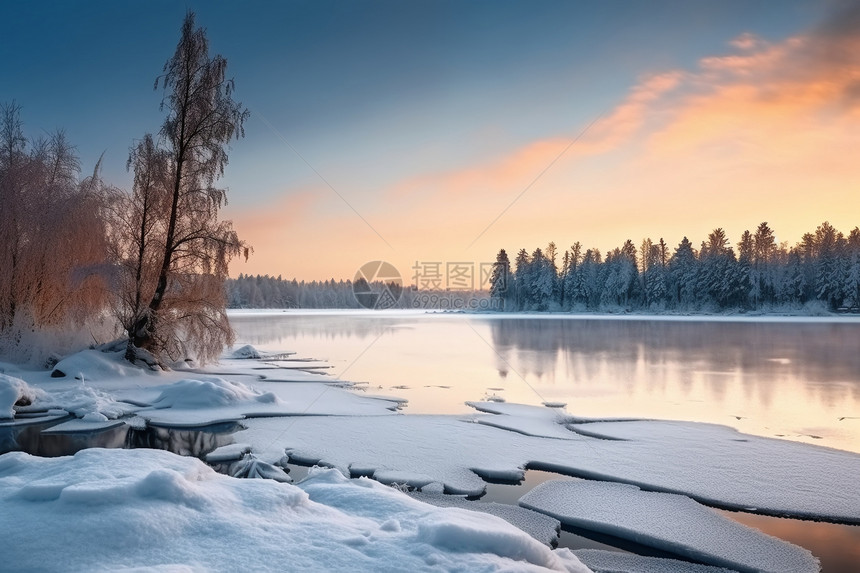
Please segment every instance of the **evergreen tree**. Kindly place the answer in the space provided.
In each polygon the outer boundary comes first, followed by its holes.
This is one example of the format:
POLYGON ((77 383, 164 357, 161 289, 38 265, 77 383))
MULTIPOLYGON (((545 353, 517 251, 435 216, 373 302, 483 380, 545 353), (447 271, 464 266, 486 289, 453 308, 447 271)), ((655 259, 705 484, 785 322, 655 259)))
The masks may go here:
POLYGON ((510 297, 509 285, 510 263, 508 256, 505 250, 501 249, 497 255, 490 279, 490 296, 500 302, 502 310, 511 310, 507 308, 510 297))
POLYGON ((815 248, 817 255, 814 267, 815 272, 814 287, 816 297, 827 304, 830 309, 834 310, 840 306, 843 298, 845 281, 844 272, 844 267, 840 258, 845 242, 843 235, 836 230, 829 222, 824 222, 816 230, 814 237, 815 248))
POLYGON ((521 310, 525 309, 528 303, 529 290, 531 286, 530 275, 530 259, 526 249, 521 249, 518 253, 515 262, 515 292, 516 310, 521 310))
POLYGON ((673 304, 682 308, 692 308, 700 301, 696 291, 697 279, 697 262, 696 255, 691 243, 685 235, 679 244, 669 262, 669 276, 670 290, 673 304))

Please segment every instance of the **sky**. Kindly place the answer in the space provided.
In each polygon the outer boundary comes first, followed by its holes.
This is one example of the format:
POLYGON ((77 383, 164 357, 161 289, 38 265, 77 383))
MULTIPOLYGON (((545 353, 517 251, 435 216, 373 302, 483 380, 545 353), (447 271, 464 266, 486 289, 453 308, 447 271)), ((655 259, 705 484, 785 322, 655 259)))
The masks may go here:
POLYGON ((26 133, 34 138, 62 127, 77 146, 85 175, 103 153, 103 178, 128 189, 132 178, 125 168, 129 147, 147 132, 157 132, 163 118, 153 83, 175 48, 184 14, 189 8, 207 31, 211 51, 226 56, 238 99, 251 111, 243 139, 232 142, 225 178, 229 202, 222 214, 255 249, 249 261, 233 261, 230 274, 249 273, 304 279, 351 278, 366 261, 391 261, 408 283, 416 263, 491 263, 501 247, 511 255, 555 242, 561 252, 577 241, 605 252, 630 239, 637 245, 646 237, 676 246, 685 235, 697 246, 713 228, 723 227, 733 243, 764 220, 791 246, 826 220, 845 233, 860 223, 860 3, 833 0, 596 2, 514 1, 288 1, 278 2, 128 1, 0 2, 0 101, 20 103, 26 133))

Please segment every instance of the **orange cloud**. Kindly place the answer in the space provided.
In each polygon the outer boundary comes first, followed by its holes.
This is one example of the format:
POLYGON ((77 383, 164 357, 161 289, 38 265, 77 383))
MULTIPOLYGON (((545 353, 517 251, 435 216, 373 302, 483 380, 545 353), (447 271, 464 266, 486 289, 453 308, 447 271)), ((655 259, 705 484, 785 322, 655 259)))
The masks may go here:
POLYGON ((655 120, 655 104, 665 95, 680 85, 684 73, 677 71, 647 77, 633 88, 626 99, 603 116, 596 118, 592 125, 577 140, 572 137, 557 137, 535 141, 484 164, 446 172, 426 174, 410 178, 395 185, 389 192, 391 198, 434 195, 460 196, 464 194, 478 194, 492 196, 522 190, 554 162, 561 159, 568 161, 575 157, 588 156, 609 152, 628 141, 643 129, 644 124, 655 120))
MULTIPOLYGON (((661 232, 682 234, 705 233, 712 227, 736 225, 738 231, 766 219, 782 222, 790 238, 828 218, 844 217, 843 226, 854 227, 845 206, 860 206, 855 194, 860 177, 855 151, 860 141, 860 27, 846 24, 860 21, 860 9, 854 8, 804 35, 771 44, 749 33, 732 40, 733 53, 702 58, 694 70, 673 70, 643 78, 624 99, 577 141, 520 201, 497 224, 498 236, 534 236, 537 228, 546 241, 556 239, 574 223, 585 234, 602 239, 607 228, 616 233, 612 245, 630 236, 623 229, 647 233, 642 221, 645 214, 661 232)), ((490 162, 465 169, 412 178, 396 186, 394 195, 430 198, 477 196, 496 200, 490 213, 481 213, 487 223, 557 158, 571 140, 557 137, 532 142, 490 162)))

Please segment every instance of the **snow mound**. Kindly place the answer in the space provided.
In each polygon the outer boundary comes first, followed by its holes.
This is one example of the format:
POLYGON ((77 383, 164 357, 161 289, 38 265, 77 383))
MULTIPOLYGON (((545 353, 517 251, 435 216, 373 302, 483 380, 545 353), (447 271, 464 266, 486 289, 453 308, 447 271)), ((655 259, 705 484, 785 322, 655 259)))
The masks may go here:
MULTIPOLYGON (((398 491, 367 478, 349 480, 335 470, 314 468, 299 486, 309 494, 311 500, 350 513, 356 513, 367 518, 381 511, 387 516, 380 529, 401 534, 419 547, 428 546, 436 552, 451 553, 457 555, 474 553, 498 556, 519 563, 511 570, 532 571, 535 565, 552 570, 587 571, 568 549, 550 550, 544 545, 498 517, 457 508, 443 508, 429 506, 398 491), (368 492, 374 492, 375 504, 369 507, 365 501, 368 492), (343 488, 344 484, 355 484, 355 487, 343 488)), ((437 570, 468 569, 455 561, 435 558, 427 562, 437 570)), ((398 565, 397 570, 409 570, 408 566, 398 565)), ((370 541, 377 541, 372 534, 370 541)))
POLYGON ((275 404, 280 401, 273 393, 269 392, 264 393, 251 388, 240 382, 230 381, 216 377, 201 379, 184 379, 172 384, 163 386, 159 396, 152 402, 152 406, 158 409, 163 408, 196 409, 230 406, 245 402, 255 402, 263 404, 275 404))
POLYGON ((15 377, 0 373, 0 419, 12 419, 15 415, 14 405, 29 405, 44 396, 44 392, 37 388, 30 387, 25 381, 15 377))
POLYGON ((65 410, 79 418, 91 422, 113 420, 134 412, 139 408, 131 404, 119 401, 112 394, 82 383, 63 391, 53 392, 42 400, 46 405, 53 408, 65 410))
POLYGON ((629 540, 706 564, 748 572, 818 572, 820 568, 817 559, 807 550, 770 536, 729 519, 682 495, 642 491, 636 486, 615 483, 580 481, 550 481, 540 484, 519 500, 521 506, 550 515, 566 524, 629 540))
POLYGON ((0 537, 3 541, 3 566, 11 570, 52 570, 61 562, 65 571, 126 570, 184 571, 188 570, 309 571, 442 571, 590 571, 568 550, 551 550, 502 520, 485 514, 429 506, 370 480, 349 480, 332 471, 315 471, 299 487, 270 480, 237 479, 218 474, 197 459, 177 456, 165 451, 141 449, 131 450, 86 449, 71 457, 40 458, 17 452, 0 455, 0 537))
POLYGON ((597 573, 735 573, 729 569, 664 558, 648 557, 614 551, 609 551, 589 549, 575 550, 575 555, 585 564, 597 573))

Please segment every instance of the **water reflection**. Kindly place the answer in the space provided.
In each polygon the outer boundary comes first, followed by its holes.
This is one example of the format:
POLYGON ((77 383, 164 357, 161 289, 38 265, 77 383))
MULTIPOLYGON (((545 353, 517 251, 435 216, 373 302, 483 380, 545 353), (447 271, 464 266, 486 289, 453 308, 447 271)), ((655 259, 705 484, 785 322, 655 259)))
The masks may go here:
POLYGON ((817 522, 812 522, 727 511, 720 511, 723 515, 768 534, 807 548, 820 559, 823 573, 855 573, 860 563, 860 526, 856 526, 817 522))
POLYGON ((72 455, 83 449, 96 447, 107 448, 149 448, 166 450, 176 454, 204 459, 206 454, 221 446, 233 443, 233 433, 242 427, 234 423, 222 423, 194 429, 176 429, 150 426, 144 429, 136 429, 123 424, 99 432, 51 433, 49 428, 60 421, 54 421, 47 424, 38 424, 0 429, 0 454, 10 451, 23 451, 36 456, 51 457, 72 455))
POLYGON ((355 313, 352 317, 360 320, 344 320, 341 315, 319 313, 299 314, 291 312, 284 312, 267 315, 255 315, 231 314, 229 318, 234 329, 243 334, 241 342, 256 345, 271 345, 292 340, 299 331, 303 336, 335 342, 344 339, 373 339, 397 327, 400 321, 394 321, 377 313, 355 313))
POLYGON ((625 416, 710 422, 730 425, 742 431, 772 437, 781 437, 860 452, 860 321, 728 322, 636 319, 628 320, 554 316, 513 318, 485 315, 439 315, 368 313, 310 313, 292 312, 231 317, 239 339, 273 351, 294 350, 301 356, 325 359, 334 366, 330 374, 368 383, 371 390, 409 400, 407 413, 467 413, 466 400, 480 400, 493 393, 508 401, 539 405, 546 400, 568 403, 568 411, 585 416, 625 416))
MULTIPOLYGON (((768 400, 774 391, 772 382, 786 375, 806 379, 810 391, 833 403, 847 394, 855 400, 860 398, 860 354, 858 346, 860 327, 856 324, 652 321, 511 319, 489 320, 494 348, 506 362, 517 362, 526 374, 554 377, 559 361, 566 364, 566 369, 587 378, 597 378, 606 364, 616 364, 618 378, 635 384, 647 368, 654 369, 683 366, 689 383, 698 375, 720 396, 724 380, 743 377, 745 372, 754 372, 755 376, 746 381, 752 392, 758 393, 768 400)), ((662 381, 650 376, 646 382, 659 385, 662 381)))

